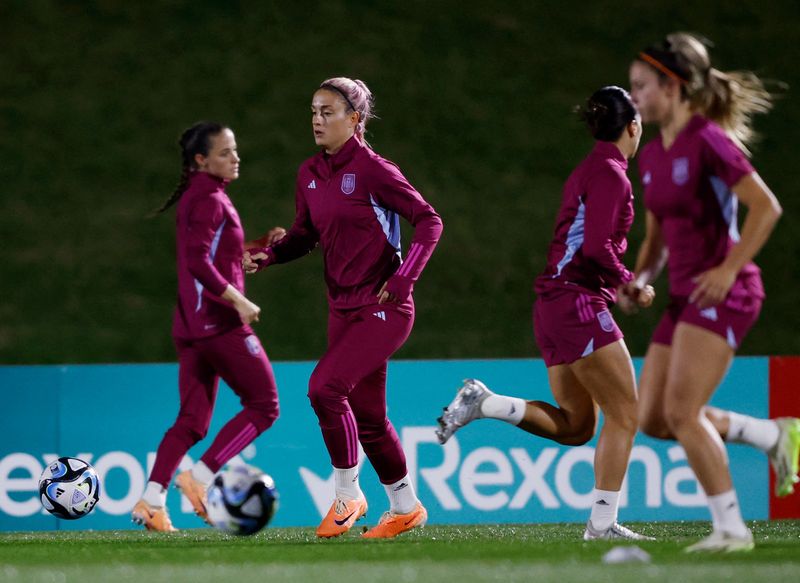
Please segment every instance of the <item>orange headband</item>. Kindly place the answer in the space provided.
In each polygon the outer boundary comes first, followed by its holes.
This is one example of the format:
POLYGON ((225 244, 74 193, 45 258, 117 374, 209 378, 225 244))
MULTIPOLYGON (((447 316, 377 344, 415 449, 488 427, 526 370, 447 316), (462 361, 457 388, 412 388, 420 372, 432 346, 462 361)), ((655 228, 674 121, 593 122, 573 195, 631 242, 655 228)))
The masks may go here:
POLYGON ((639 52, 639 58, 669 77, 682 84, 688 84, 689 80, 685 79, 667 67, 655 58, 644 52, 639 52))

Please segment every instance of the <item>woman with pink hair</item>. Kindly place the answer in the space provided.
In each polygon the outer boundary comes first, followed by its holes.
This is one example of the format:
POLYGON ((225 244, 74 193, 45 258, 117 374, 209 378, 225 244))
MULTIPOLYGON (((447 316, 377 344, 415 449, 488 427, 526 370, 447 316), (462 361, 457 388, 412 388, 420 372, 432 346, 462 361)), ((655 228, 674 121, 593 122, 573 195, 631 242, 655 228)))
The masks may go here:
POLYGON ((244 255, 244 268, 251 273, 274 263, 284 263, 306 255, 319 245, 323 253, 329 305, 328 348, 310 378, 308 396, 317 415, 335 474, 335 500, 317 530, 317 537, 336 537, 348 531, 367 512, 367 502, 358 484, 359 442, 390 497, 390 509, 364 538, 390 538, 425 523, 428 514, 418 499, 408 475, 405 456, 397 434, 386 414, 386 380, 388 359, 408 339, 414 320, 413 288, 434 249, 442 231, 441 218, 406 179, 396 165, 375 153, 364 138, 366 123, 373 117, 371 92, 362 81, 339 77, 325 80, 314 93, 311 105, 313 134, 320 151, 300 165, 296 185, 296 218, 292 227, 276 242, 274 229, 244 255), (401 256, 399 217, 403 217, 416 229, 404 261, 401 256))

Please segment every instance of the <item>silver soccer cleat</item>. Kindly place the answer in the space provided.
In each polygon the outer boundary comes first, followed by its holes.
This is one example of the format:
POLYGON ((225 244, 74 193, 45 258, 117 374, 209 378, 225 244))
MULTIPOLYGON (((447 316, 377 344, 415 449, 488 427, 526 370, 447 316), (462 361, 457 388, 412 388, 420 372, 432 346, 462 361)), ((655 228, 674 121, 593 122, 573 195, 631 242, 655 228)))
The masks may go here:
POLYGON ((721 553, 742 552, 751 551, 754 547, 754 540, 751 532, 748 528, 745 535, 739 536, 722 531, 715 531, 710 535, 696 543, 684 549, 685 553, 706 552, 721 553))
POLYGON ((594 528, 590 519, 587 523, 583 536, 584 541, 599 540, 615 540, 620 539, 642 541, 653 541, 657 539, 639 534, 615 522, 607 529, 601 531, 594 528))
POLYGON ((483 417, 481 410, 481 405, 486 398, 493 394, 482 382, 476 379, 466 379, 453 400, 444 410, 443 415, 437 419, 440 429, 436 429, 436 434, 441 444, 445 444, 450 437, 459 429, 474 420, 483 417))

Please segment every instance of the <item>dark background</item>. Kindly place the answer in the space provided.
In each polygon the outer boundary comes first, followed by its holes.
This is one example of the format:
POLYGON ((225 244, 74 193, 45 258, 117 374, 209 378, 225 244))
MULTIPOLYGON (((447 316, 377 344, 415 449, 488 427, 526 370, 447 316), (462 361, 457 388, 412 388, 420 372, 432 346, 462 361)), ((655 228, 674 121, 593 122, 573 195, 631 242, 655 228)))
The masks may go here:
MULTIPOLYGON (((537 354, 530 331, 531 281, 542 268, 564 179, 592 145, 571 110, 602 84, 626 84, 631 57, 672 30, 700 31, 717 43, 712 58, 718 69, 750 69, 791 86, 770 115, 756 120, 764 139, 754 150, 754 164, 782 202, 786 214, 759 259, 769 295, 760 321, 743 345, 743 354, 800 354, 797 311, 798 162, 800 5, 796 0, 701 4, 666 2, 376 2, 336 0, 321 2, 161 2, 145 3, 6 0, 0 3, 0 364, 172 361, 170 326, 175 292, 173 214, 150 220, 146 215, 170 194, 179 176, 178 134, 198 119, 222 120, 235 130, 243 161, 241 178, 228 188, 250 237, 293 221, 294 174, 300 162, 314 153, 308 106, 314 89, 326 77, 342 75, 363 79, 375 94, 378 114, 367 137, 378 152, 395 162, 445 219, 444 237, 417 287, 417 325, 398 358, 526 357, 537 354)), ((320 254, 248 278, 248 296, 264 309, 258 332, 274 360, 316 359, 324 349, 326 306, 320 254)), ((633 355, 643 355, 659 309, 633 317, 618 315, 633 355)), ((642 232, 643 209, 639 200, 627 263, 632 265, 642 232)), ((635 163, 630 173, 637 196, 641 194, 635 163)), ((666 292, 662 276, 657 307, 662 307, 666 292)))

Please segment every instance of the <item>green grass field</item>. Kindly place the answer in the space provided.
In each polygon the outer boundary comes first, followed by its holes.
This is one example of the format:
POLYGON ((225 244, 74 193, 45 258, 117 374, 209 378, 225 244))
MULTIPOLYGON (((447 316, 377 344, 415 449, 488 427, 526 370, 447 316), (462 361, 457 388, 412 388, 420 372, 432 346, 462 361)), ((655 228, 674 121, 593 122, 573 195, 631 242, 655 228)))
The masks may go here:
POLYGON ((431 526, 391 541, 364 541, 355 532, 335 540, 317 541, 312 529, 269 529, 251 538, 233 538, 211 530, 187 530, 171 535, 155 535, 140 531, 76 531, 9 533, 0 534, 0 581, 226 581, 385 581, 398 582, 431 581, 445 582, 490 581, 637 581, 794 581, 800 572, 800 521, 753 522, 751 526, 758 542, 754 552, 729 555, 686 555, 681 549, 707 533, 708 523, 650 523, 631 526, 660 540, 637 545, 651 555, 651 563, 602 564, 602 556, 617 544, 609 542, 584 543, 581 539, 582 525, 529 525, 431 526))

